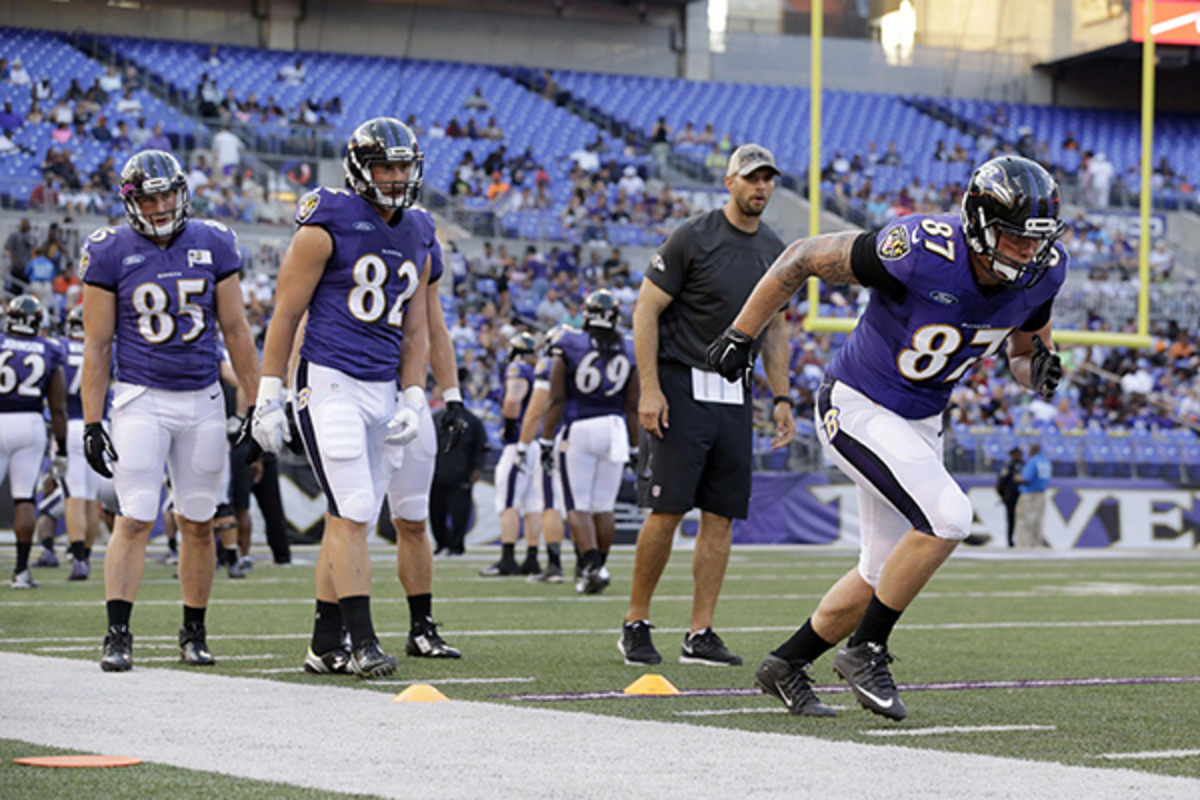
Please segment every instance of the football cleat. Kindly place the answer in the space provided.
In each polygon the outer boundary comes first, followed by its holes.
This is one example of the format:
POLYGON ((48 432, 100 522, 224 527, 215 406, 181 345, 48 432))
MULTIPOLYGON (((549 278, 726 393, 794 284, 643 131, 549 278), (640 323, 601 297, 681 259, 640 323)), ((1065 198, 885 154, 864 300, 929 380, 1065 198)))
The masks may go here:
POLYGON ((560 565, 548 565, 545 570, 537 574, 531 574, 527 576, 526 582, 531 583, 537 583, 560 584, 564 582, 564 574, 560 565))
POLYGON ((406 654, 411 657, 440 658, 451 658, 456 659, 461 657, 461 651, 449 645, 443 640, 438 632, 436 623, 431 619, 427 619, 413 627, 408 636, 405 648, 406 654))
POLYGON ((624 657, 625 664, 637 666, 660 664, 662 660, 660 655, 653 645, 650 631, 653 627, 648 621, 642 620, 623 623, 621 634, 618 643, 618 648, 624 657))
POLYGON ((132 667, 132 645, 133 637, 127 626, 121 625, 114 625, 109 627, 108 631, 104 640, 102 657, 100 661, 100 665, 103 671, 112 672, 129 671, 132 667))
POLYGON ((365 640, 356 648, 352 652, 349 664, 351 671, 362 679, 371 679, 391 675, 395 670, 398 664, 398 660, 382 650, 376 637, 370 637, 365 640))
POLYGON ((206 641, 206 629, 204 623, 185 623, 179 632, 180 662, 193 666, 215 666, 216 660, 208 648, 206 641))
POLYGON ((719 636, 710 627, 700 631, 686 635, 681 648, 679 663, 684 664, 697 664, 713 666, 739 666, 743 664, 742 658, 728 650, 719 636))
POLYGON ((794 664, 772 654, 768 654, 761 663, 755 672, 754 685, 764 693, 771 695, 782 701, 787 708, 789 714, 801 716, 828 717, 836 716, 835 710, 821 701, 813 692, 808 670, 809 664, 794 664))
POLYGON ((53 550, 47 549, 43 549, 37 560, 33 561, 33 566, 38 567, 58 567, 60 562, 53 550))
POLYGON ((878 715, 898 721, 906 717, 907 711, 898 694, 888 665, 894 660, 884 643, 864 642, 855 646, 845 646, 838 651, 833 662, 833 670, 848 683, 862 707, 878 715))
POLYGON ((72 563, 72 569, 68 579, 71 581, 79 581, 88 580, 90 573, 90 565, 88 561, 80 559, 75 559, 72 563))
POLYGON ((509 562, 502 560, 479 570, 479 575, 484 577, 505 576, 511 576, 520 574, 521 570, 514 560, 509 562))
POLYGON ((338 647, 319 655, 315 654, 310 645, 305 658, 304 665, 304 671, 314 674, 353 674, 350 665, 351 653, 347 648, 338 647))
POLYGON ((21 590, 38 588, 40 584, 34 579, 29 567, 19 572, 14 572, 11 581, 11 588, 21 590))

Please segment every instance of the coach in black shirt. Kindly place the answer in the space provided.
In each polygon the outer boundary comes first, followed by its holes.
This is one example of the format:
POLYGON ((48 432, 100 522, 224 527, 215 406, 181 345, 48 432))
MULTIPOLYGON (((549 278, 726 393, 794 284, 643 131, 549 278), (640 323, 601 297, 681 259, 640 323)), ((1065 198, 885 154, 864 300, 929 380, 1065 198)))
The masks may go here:
MULTIPOLYGON (((746 144, 732 153, 724 182, 731 195, 724 207, 692 218, 678 227, 656 253, 643 281, 634 314, 634 339, 641 389, 638 417, 643 428, 638 465, 638 501, 650 511, 639 533, 630 602, 619 645, 627 664, 657 664, 662 661, 650 637, 649 608, 654 590, 671 553, 674 532, 686 512, 698 506, 702 513, 693 559, 694 594, 690 628, 682 647, 680 662, 740 666, 742 659, 729 651, 711 628, 730 549, 732 519, 747 517, 751 484, 752 438, 752 401, 747 384, 728 382, 706 367, 706 347, 727 329, 760 278, 784 248, 784 243, 761 219, 779 173, 772 154, 760 145, 746 144)), ((766 375, 774 396, 775 449, 789 444, 795 432, 788 378, 789 345, 781 313, 766 330, 762 344, 766 375)))

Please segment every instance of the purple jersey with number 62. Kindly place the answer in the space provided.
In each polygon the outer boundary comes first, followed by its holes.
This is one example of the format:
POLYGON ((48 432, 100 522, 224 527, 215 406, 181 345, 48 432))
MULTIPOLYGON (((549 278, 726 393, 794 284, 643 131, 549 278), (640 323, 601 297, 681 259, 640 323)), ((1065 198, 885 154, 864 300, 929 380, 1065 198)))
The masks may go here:
POLYGON ((29 337, 0 334, 0 413, 27 412, 42 412, 46 393, 55 369, 61 366, 64 358, 63 351, 55 341, 40 337, 29 337))
POLYGON ((920 419, 943 412, 955 383, 980 359, 996 356, 1010 333, 1030 320, 1041 306, 1054 298, 1066 277, 1068 256, 1056 243, 1049 271, 1039 283, 1028 289, 983 288, 975 281, 959 214, 913 215, 899 219, 879 232, 875 249, 885 269, 907 289, 903 299, 889 299, 882 290, 873 290, 866 310, 851 335, 829 365, 826 373, 907 419, 920 419))
POLYGON ((635 366, 632 339, 623 337, 618 348, 606 349, 599 346, 586 331, 565 327, 551 346, 551 353, 563 359, 565 368, 566 408, 573 409, 571 420, 624 413, 624 392, 635 366))
POLYGON ((334 249, 309 303, 309 315, 301 354, 307 361, 338 370, 360 380, 376 382, 396 379, 401 360, 402 326, 408 303, 419 287, 420 273, 435 247, 435 225, 427 211, 410 207, 398 213, 396 224, 385 223, 374 206, 350 190, 320 187, 304 195, 297 204, 296 223, 322 227, 332 236, 334 249))
POLYGON ((171 391, 188 391, 206 388, 218 380, 219 363, 216 334, 215 284, 241 270, 241 261, 235 233, 222 223, 193 219, 164 249, 126 225, 116 228, 100 228, 88 237, 81 252, 80 273, 84 283, 105 289, 116 294, 116 319, 113 347, 113 378, 119 381, 171 391))

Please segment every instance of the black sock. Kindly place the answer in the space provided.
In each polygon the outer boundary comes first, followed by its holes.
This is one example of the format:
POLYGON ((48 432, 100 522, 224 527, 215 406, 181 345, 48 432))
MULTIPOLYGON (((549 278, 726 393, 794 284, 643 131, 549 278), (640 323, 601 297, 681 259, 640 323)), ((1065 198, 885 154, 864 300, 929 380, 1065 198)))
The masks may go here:
POLYGON ((67 550, 76 561, 87 561, 86 549, 84 544, 81 540, 75 542, 71 542, 67 550))
POLYGON ((169 551, 176 554, 178 553, 178 542, 177 538, 168 538, 167 543, 169 551))
POLYGON ((515 564, 515 544, 506 544, 502 543, 501 563, 510 564, 515 564))
POLYGON ((598 568, 601 564, 600 557, 600 553, 598 549, 594 548, 582 553, 579 557, 579 562, 581 569, 598 568))
POLYGON ((526 556, 526 561, 536 562, 538 557, 538 548, 535 546, 527 547, 526 556))
POLYGON ((856 646, 866 642, 872 642, 880 644, 886 644, 891 632, 902 613, 883 604, 874 594, 857 629, 847 642, 848 646, 856 646))
POLYGON ((423 594, 409 595, 407 598, 410 614, 410 623, 413 628, 431 618, 432 593, 425 593, 423 594))
POLYGON ((50 536, 43 538, 40 542, 44 549, 53 552, 54 546, 54 537, 50 536))
POLYGON ((193 607, 184 605, 183 610, 183 621, 185 627, 190 627, 198 625, 204 625, 206 614, 206 607, 193 607))
POLYGON ((231 547, 227 548, 222 546, 219 563, 224 566, 230 566, 237 563, 238 559, 238 553, 236 549, 231 547))
POLYGON ((598 566, 602 566, 606 565, 607 557, 608 554, 609 553, 597 550, 598 556, 598 566))
POLYGON ((346 629, 350 632, 352 648, 357 649, 367 640, 376 637, 371 616, 369 595, 357 595, 338 599, 346 629))
POLYGON ((314 618, 314 628, 311 643, 313 652, 317 654, 323 654, 340 647, 342 642, 344 625, 340 606, 336 603, 330 603, 317 600, 314 618))
POLYGON ((32 547, 32 543, 16 542, 16 563, 14 572, 19 573, 25 571, 29 566, 29 557, 32 547))
POLYGON ((83 561, 90 561, 90 556, 92 552, 92 548, 85 546, 83 550, 83 561))
POLYGON ((787 641, 774 650, 771 654, 790 662, 811 663, 824 653, 833 647, 835 643, 827 642, 813 630, 811 617, 787 641))
POLYGON ((130 620, 133 605, 132 602, 120 600, 107 600, 106 607, 109 628, 118 627, 128 628, 130 620))
POLYGON ((556 566, 561 568, 561 543, 546 544, 548 563, 552 566, 556 566))

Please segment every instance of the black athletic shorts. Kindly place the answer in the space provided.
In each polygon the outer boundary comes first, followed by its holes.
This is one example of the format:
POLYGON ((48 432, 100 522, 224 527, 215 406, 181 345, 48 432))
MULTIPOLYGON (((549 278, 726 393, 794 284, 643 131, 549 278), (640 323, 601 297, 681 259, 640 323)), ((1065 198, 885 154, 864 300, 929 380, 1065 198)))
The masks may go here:
POLYGON ((749 396, 742 406, 697 401, 693 398, 691 368, 676 362, 662 362, 659 367, 660 384, 668 405, 668 426, 661 440, 642 429, 639 448, 638 477, 638 503, 641 507, 668 513, 685 513, 694 507, 729 518, 747 518, 751 490, 752 440, 752 407, 749 396))

